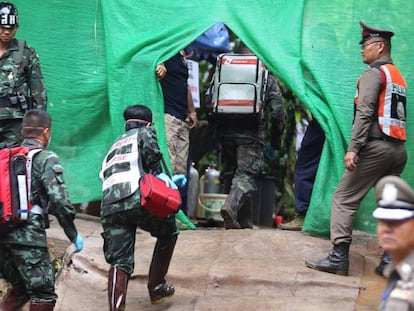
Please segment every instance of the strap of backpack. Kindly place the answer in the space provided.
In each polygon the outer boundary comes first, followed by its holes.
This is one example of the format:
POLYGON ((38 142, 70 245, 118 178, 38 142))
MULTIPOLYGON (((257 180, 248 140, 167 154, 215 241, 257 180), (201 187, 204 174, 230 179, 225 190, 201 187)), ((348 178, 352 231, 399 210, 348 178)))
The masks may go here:
POLYGON ((168 177, 172 178, 171 174, 165 161, 164 157, 162 156, 160 161, 161 163, 162 168, 164 172, 168 177))
MULTIPOLYGON (((138 166, 140 173, 140 174, 142 177, 145 173, 144 168, 143 170, 142 157, 141 147, 142 148, 140 145, 139 150, 138 166)), ((166 175, 170 177, 171 179, 171 175, 169 171, 163 156, 161 153, 161 158, 160 163, 161 161, 161 167, 164 173, 165 171, 166 175)))
POLYGON ((33 157, 38 153, 44 149, 41 148, 37 148, 29 150, 26 161, 26 167, 28 186, 28 192, 31 193, 31 181, 32 165, 33 157))
MULTIPOLYGON (((44 149, 38 148, 33 148, 28 151, 26 159, 26 169, 27 191, 30 197, 31 193, 31 183, 32 163, 33 157, 38 153, 44 149)), ((29 216, 29 212, 31 212, 27 209, 22 210, 24 209, 20 210, 20 219, 23 220, 27 220, 29 216)))
POLYGON ((17 40, 18 49, 19 50, 13 53, 13 57, 16 63, 19 64, 22 62, 23 58, 25 43, 27 43, 23 40, 17 40))

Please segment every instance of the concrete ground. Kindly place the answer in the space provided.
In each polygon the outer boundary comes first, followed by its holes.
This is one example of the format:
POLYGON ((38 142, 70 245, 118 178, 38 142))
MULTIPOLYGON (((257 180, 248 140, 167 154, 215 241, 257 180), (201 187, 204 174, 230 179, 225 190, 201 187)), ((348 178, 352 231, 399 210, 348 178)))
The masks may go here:
MULTIPOLYGON (((126 310, 241 310, 332 311, 377 310, 385 283, 384 279, 374 274, 373 270, 379 261, 381 251, 374 236, 360 232, 355 232, 350 255, 350 276, 341 276, 315 271, 306 267, 303 262, 307 259, 319 259, 325 257, 331 248, 330 241, 297 232, 255 227, 254 229, 234 230, 225 230, 221 228, 203 228, 181 231, 167 278, 176 288, 176 295, 162 305, 151 306, 146 288, 147 274, 155 240, 147 232, 137 231, 135 270, 129 283, 126 310)), ((103 256, 102 249, 101 227, 98 218, 81 215, 76 221, 77 226, 84 239, 84 249, 81 253, 72 255, 73 249, 71 244, 66 250, 66 263, 58 276, 57 285, 58 300, 55 311, 89 311, 108 310, 106 289, 107 285, 106 275, 108 268, 103 256)), ((63 232, 56 221, 52 221, 48 234, 51 241, 55 244, 65 245, 66 239, 63 232)))

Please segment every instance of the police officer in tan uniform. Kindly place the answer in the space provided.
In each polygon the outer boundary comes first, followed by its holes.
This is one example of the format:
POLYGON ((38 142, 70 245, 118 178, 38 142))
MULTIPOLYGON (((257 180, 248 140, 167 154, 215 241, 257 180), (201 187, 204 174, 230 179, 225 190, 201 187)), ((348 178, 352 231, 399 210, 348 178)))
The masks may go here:
POLYGON ((321 260, 309 260, 305 262, 307 267, 321 271, 343 275, 348 275, 349 261, 349 249, 352 239, 352 229, 353 217, 359 207, 360 202, 381 177, 388 175, 400 175, 405 167, 407 159, 407 152, 404 144, 406 137, 405 125, 406 117, 406 85, 404 79, 397 68, 393 64, 391 58, 391 38, 394 32, 373 28, 360 21, 362 33, 361 48, 361 54, 363 62, 368 65, 358 80, 356 95, 354 101, 354 118, 351 139, 344 159, 345 171, 332 199, 330 232, 333 248, 327 257, 321 260))
POLYGON ((414 190, 403 180, 396 176, 386 176, 379 181, 375 189, 375 195, 378 205, 377 209, 374 211, 373 216, 378 219, 377 230, 379 245, 391 255, 392 261, 389 265, 385 267, 384 274, 387 278, 388 282, 387 287, 382 296, 382 300, 380 310, 384 311, 403 310, 414 310, 414 190))

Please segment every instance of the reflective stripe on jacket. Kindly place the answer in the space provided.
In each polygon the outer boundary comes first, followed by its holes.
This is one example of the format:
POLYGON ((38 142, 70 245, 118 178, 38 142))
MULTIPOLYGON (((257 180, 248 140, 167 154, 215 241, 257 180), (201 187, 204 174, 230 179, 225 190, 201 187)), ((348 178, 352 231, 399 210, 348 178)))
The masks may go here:
MULTIPOLYGON (((381 91, 379 95, 377 114, 379 126, 383 134, 394 139, 402 141, 406 141, 406 83, 403 77, 397 68, 392 64, 383 64, 378 66, 382 79, 381 91)), ((357 92, 354 101, 356 106, 358 103, 358 95, 359 79, 357 85, 357 92)))
POLYGON ((138 188, 138 183, 140 176, 140 172, 138 164, 139 154, 139 148, 137 142, 137 130, 135 129, 121 135, 112 146, 106 156, 102 164, 102 168, 99 175, 102 182, 103 200, 105 204, 113 203, 121 200, 136 192, 138 188))

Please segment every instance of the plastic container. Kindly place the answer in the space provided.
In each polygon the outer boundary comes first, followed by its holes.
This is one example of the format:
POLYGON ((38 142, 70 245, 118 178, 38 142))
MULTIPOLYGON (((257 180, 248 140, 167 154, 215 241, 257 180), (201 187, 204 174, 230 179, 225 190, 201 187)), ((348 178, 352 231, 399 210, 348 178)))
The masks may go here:
POLYGON ((218 194, 200 193, 198 203, 197 213, 197 217, 201 218, 212 219, 218 221, 223 221, 220 211, 227 197, 227 194, 218 194))

